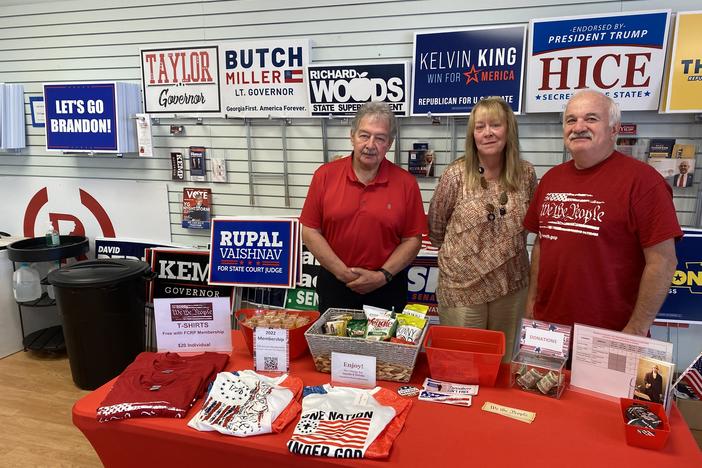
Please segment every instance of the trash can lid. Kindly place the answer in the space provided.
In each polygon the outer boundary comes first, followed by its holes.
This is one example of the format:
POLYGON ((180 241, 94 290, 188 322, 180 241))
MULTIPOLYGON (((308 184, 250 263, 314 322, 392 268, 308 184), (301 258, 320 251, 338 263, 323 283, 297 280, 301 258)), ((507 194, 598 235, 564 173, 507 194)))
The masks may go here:
POLYGON ((121 259, 98 259, 78 262, 74 264, 51 271, 48 275, 48 282, 52 285, 62 287, 83 288, 98 287, 111 284, 143 275, 151 269, 148 264, 139 260, 121 259))

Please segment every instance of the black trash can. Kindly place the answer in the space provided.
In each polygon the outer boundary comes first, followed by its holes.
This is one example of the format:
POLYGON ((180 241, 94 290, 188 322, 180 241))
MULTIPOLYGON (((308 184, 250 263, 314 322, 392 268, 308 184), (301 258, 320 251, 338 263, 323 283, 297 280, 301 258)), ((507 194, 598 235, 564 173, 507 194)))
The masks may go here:
POLYGON ((121 259, 100 259, 79 262, 49 273, 48 282, 54 286, 54 292, 59 312, 63 320, 63 328, 72 376, 75 384, 82 389, 93 390, 120 374, 145 347, 145 300, 146 282, 151 276, 150 267, 142 261, 121 259))

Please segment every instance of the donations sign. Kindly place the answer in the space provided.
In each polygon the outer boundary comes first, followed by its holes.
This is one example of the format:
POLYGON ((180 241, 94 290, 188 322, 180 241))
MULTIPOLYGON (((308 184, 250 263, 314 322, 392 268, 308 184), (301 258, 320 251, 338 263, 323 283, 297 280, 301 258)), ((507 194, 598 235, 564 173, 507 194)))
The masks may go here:
POLYGON ((213 218, 212 225, 209 280, 210 284, 242 286, 260 286, 290 288, 294 286, 299 259, 300 254, 298 220, 292 219, 259 217, 261 218, 213 218))
POLYGON ((309 63, 309 40, 261 40, 254 41, 220 44, 220 72, 222 104, 225 115, 237 117, 309 117, 307 87, 305 81, 305 68, 309 63))
POLYGON ((116 93, 116 82, 103 82, 101 83, 76 83, 44 84, 44 93, 46 120, 46 150, 100 152, 118 152, 118 139, 116 93))
POLYGON ((670 68, 665 112, 702 112, 702 51, 699 46, 702 42, 702 11, 695 12, 677 12, 676 27, 670 68))
POLYGON ((312 116, 347 116, 354 115, 363 104, 372 101, 386 102, 397 116, 407 116, 409 109, 409 97, 408 74, 409 62, 395 62, 397 63, 367 64, 315 64, 308 67, 309 91, 309 101, 312 116))
POLYGON ((562 112, 569 98, 579 90, 592 89, 601 91, 619 103, 621 110, 626 111, 658 109, 665 60, 670 10, 646 12, 619 13, 608 15, 531 20, 530 25, 530 35, 526 93, 526 112, 562 112))
POLYGON ((218 51, 218 46, 208 46, 204 47, 183 47, 163 49, 141 49, 142 86, 146 113, 153 114, 210 115, 221 113, 220 101, 218 51))
POLYGON ((684 235, 675 245, 678 262, 667 297, 662 306, 656 318, 657 321, 702 324, 702 229, 683 229, 684 235))
POLYGON ((509 104, 515 113, 521 112, 521 96, 526 29, 524 25, 520 26, 499 27, 420 33, 415 33, 413 57, 413 80, 412 115, 425 115, 429 113, 436 115, 467 115, 481 98, 500 95, 509 104))

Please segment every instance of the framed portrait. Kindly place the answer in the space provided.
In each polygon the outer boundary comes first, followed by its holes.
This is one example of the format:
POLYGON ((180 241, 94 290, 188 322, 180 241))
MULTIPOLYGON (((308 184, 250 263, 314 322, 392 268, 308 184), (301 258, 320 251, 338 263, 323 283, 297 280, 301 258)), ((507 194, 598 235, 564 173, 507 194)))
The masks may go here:
POLYGON ((647 357, 640 357, 638 362, 632 398, 661 404, 667 408, 668 406, 672 380, 674 372, 674 364, 669 362, 659 360, 647 357))

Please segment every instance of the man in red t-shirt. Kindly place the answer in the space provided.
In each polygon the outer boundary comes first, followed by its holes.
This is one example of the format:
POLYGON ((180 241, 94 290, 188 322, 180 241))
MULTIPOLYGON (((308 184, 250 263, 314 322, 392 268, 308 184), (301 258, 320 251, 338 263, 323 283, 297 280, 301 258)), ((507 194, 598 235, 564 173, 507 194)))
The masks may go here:
POLYGON ((573 159, 549 170, 541 179, 524 221, 525 228, 538 234, 532 252, 530 282, 527 302, 526 317, 569 325, 580 323, 645 336, 667 294, 677 262, 673 240, 682 236, 673 204, 671 188, 659 174, 648 165, 615 151, 614 147, 620 121, 620 113, 616 103, 602 93, 588 90, 580 92, 572 97, 565 110, 563 128, 564 143, 573 159))
POLYGON ((407 300, 407 279, 406 268, 417 255, 421 245, 421 235, 427 231, 426 217, 418 185, 414 177, 385 158, 393 142, 396 132, 395 115, 386 103, 372 102, 361 107, 353 119, 351 133, 352 155, 323 165, 314 174, 300 218, 303 240, 322 267, 317 279, 320 312, 332 307, 360 309, 364 304, 402 311, 407 300))

